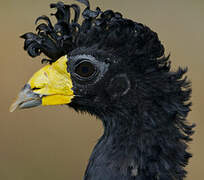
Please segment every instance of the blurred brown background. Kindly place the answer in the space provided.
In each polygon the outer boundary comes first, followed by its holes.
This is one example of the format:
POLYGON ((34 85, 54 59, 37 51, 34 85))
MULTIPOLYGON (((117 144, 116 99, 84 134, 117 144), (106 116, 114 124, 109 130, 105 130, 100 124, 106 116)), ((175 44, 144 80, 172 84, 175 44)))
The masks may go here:
MULTIPOLYGON (((49 8, 49 3, 57 1, 45 0, 8 0, 6 1, 1 1, 0 12, 0 20, 1 24, 0 31, 0 84, 1 82, 0 95, 0 180, 53 180, 82 179, 91 151, 97 140, 103 131, 100 121, 88 115, 84 115, 78 114, 71 109, 65 106, 51 107, 42 107, 10 113, 8 111, 9 106, 20 89, 33 73, 41 67, 40 58, 32 60, 23 50, 23 41, 18 37, 23 33, 35 30, 34 21, 38 16, 43 14, 48 15, 51 11, 49 8)), ((122 12, 124 16, 145 24, 149 26, 158 33, 161 40, 164 44, 166 48, 166 54, 171 53, 171 58, 174 69, 180 65, 189 67, 188 77, 193 81, 193 93, 192 98, 193 104, 192 111, 189 116, 189 120, 197 124, 194 140, 190 145, 190 150, 194 155, 187 168, 189 173, 187 180, 194 179, 202 179, 204 155, 204 145, 202 137, 204 136, 204 127, 201 115, 204 105, 204 83, 203 79, 204 55, 204 0, 156 0, 152 1, 146 0, 95 0, 91 0, 92 8, 99 6, 104 10, 109 8, 118 11, 122 12)), ((69 3, 74 1, 64 0, 69 3)))

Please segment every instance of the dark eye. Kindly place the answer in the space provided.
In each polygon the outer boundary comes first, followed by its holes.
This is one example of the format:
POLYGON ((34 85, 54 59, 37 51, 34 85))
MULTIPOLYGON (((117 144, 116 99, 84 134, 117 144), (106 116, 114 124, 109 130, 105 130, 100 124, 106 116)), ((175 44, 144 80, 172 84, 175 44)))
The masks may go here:
POLYGON ((85 60, 81 62, 75 67, 75 73, 80 76, 86 78, 87 78, 93 75, 96 71, 96 70, 95 66, 91 63, 85 60))

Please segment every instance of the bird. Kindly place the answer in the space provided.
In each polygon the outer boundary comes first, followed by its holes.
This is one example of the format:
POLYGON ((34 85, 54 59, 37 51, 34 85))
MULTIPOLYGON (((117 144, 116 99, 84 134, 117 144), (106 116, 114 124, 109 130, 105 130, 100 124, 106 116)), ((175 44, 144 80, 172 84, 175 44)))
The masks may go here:
POLYGON ((187 68, 180 67, 173 71, 171 65, 170 55, 165 56, 165 49, 156 32, 143 24, 124 17, 120 12, 116 12, 110 9, 103 11, 98 7, 92 11, 89 0, 79 0, 73 4, 65 4, 61 2, 51 4, 50 7, 56 11, 50 15, 56 18, 54 26, 49 17, 44 15, 37 18, 36 23, 36 33, 30 32, 26 33, 21 36, 24 40, 24 48, 31 57, 36 57, 42 54, 47 57, 42 59, 43 67, 32 76, 19 93, 16 100, 10 107, 11 112, 17 109, 24 109, 38 106, 59 105, 65 105, 79 112, 86 112, 96 117, 102 121, 104 131, 94 148, 85 171, 84 180, 183 180, 187 175, 185 168, 192 155, 188 150, 188 144, 192 139, 195 125, 188 122, 187 117, 191 109, 191 83, 186 76, 187 68), (86 7, 81 11, 79 4, 86 7), (81 16, 82 22, 78 21, 81 16))

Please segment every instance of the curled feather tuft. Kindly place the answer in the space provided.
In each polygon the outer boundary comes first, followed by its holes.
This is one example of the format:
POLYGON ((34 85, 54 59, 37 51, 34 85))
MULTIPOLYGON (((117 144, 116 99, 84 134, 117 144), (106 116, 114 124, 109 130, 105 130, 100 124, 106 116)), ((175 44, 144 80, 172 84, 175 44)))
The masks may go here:
POLYGON ((78 2, 82 3, 87 7, 82 11, 83 20, 81 24, 79 23, 80 11, 80 7, 76 4, 67 5, 62 2, 51 4, 50 7, 56 9, 56 13, 50 14, 56 18, 57 22, 53 25, 48 16, 41 16, 36 19, 36 25, 40 20, 44 21, 36 27, 37 33, 27 33, 21 36, 25 41, 24 48, 32 58, 38 56, 42 53, 51 59, 46 61, 54 62, 60 57, 70 52, 77 47, 89 47, 93 46, 99 49, 107 50, 118 56, 127 56, 136 58, 144 56, 143 57, 155 59, 164 55, 164 48, 158 38, 157 34, 147 27, 140 23, 134 22, 131 20, 123 18, 122 14, 110 10, 102 11, 98 6, 95 11, 90 9, 90 5, 88 0, 77 0, 78 2))

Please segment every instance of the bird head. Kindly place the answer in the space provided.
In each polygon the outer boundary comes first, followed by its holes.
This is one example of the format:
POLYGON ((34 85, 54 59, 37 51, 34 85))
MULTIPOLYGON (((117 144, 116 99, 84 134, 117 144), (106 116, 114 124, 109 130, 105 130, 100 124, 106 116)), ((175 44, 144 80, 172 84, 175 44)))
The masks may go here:
POLYGON ((36 23, 42 20, 47 23, 42 23, 37 26, 37 33, 27 33, 21 36, 25 41, 24 48, 32 58, 38 56, 42 53, 50 59, 43 59, 42 62, 48 62, 48 64, 34 74, 22 89, 18 96, 16 101, 11 106, 10 111, 14 111, 17 108, 23 109, 43 105, 41 106, 67 104, 77 110, 87 111, 93 114, 102 113, 114 110, 120 111, 124 108, 124 104, 127 106, 145 104, 141 102, 152 98, 155 89, 148 87, 150 82, 156 86, 160 86, 158 78, 161 79, 163 73, 169 71, 169 65, 168 58, 164 57, 164 48, 158 38, 157 34, 148 27, 144 25, 125 18, 120 13, 110 10, 102 11, 97 7, 94 11, 90 9, 90 5, 88 1, 77 0, 87 6, 82 13, 83 19, 81 25, 78 21, 80 14, 80 8, 77 4, 66 5, 61 2, 55 4, 51 4, 51 8, 57 9, 56 13, 51 15, 56 16, 57 22, 54 26, 47 16, 41 16, 37 18, 36 23), (74 14, 71 19, 71 12, 74 14))

